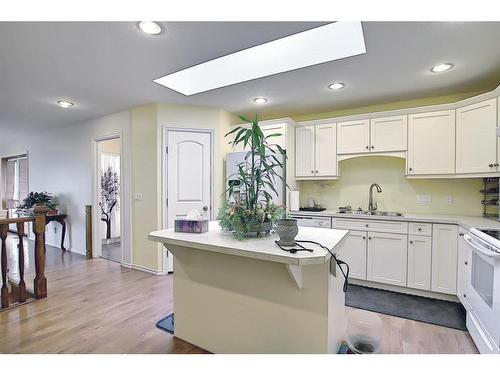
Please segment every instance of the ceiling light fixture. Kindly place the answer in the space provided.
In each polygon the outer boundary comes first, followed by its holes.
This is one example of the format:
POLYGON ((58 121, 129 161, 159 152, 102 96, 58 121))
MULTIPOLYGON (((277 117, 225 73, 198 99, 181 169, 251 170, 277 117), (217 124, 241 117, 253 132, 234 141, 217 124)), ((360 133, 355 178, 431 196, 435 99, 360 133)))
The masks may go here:
POLYGON ((57 105, 65 109, 74 106, 74 103, 71 102, 66 100, 58 100, 57 103, 57 105))
POLYGON ((361 22, 346 22, 342 21, 332 23, 239 51, 172 73, 154 80, 157 83, 187 96, 256 79, 357 55, 366 53, 366 49, 361 22))
POLYGON ((436 65, 431 68, 431 72, 435 73, 439 73, 447 71, 453 68, 454 65, 450 63, 443 63, 436 65))
POLYGON ((329 89, 334 90, 338 90, 344 88, 345 84, 343 83, 337 82, 333 82, 335 83, 331 83, 328 87, 329 89))
POLYGON ((155 35, 160 34, 162 30, 159 24, 153 21, 142 21, 138 23, 138 28, 139 26, 140 30, 147 34, 151 35, 155 35))
POLYGON ((252 100, 257 104, 264 104, 268 102, 268 99, 264 97, 257 97, 252 100))

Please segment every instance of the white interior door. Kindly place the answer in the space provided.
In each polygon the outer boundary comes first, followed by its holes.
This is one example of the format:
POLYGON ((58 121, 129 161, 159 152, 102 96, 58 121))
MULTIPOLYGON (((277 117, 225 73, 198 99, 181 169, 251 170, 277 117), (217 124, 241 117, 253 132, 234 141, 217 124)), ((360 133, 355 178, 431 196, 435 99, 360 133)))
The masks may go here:
POLYGON ((211 219, 211 196, 212 174, 212 146, 211 133, 205 132, 174 130, 167 130, 167 177, 166 181, 167 187, 167 227, 174 227, 174 219, 186 216, 191 209, 195 209, 207 219, 211 219))

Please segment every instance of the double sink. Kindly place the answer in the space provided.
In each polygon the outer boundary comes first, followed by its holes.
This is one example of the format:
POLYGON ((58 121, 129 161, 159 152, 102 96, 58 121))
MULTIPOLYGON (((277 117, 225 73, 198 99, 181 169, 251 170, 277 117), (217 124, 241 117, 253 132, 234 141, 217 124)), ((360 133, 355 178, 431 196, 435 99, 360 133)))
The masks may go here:
POLYGON ((361 210, 356 210, 344 212, 339 212, 339 214, 353 215, 368 216, 379 216, 398 217, 403 217, 403 214, 399 212, 387 211, 369 211, 361 210))

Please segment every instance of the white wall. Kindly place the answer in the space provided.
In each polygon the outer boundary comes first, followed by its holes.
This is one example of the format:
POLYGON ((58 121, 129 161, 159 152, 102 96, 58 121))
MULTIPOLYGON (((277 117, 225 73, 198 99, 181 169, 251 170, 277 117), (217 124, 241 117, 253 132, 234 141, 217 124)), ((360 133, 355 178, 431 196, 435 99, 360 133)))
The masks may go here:
MULTIPOLYGON (((94 184, 95 152, 94 138, 120 133, 123 135, 124 147, 123 151, 124 179, 123 191, 124 197, 122 205, 124 213, 124 263, 131 263, 130 248, 131 240, 130 236, 131 230, 130 226, 131 210, 130 205, 125 203, 131 201, 130 177, 131 163, 130 140, 130 111, 125 111, 100 118, 42 132, 35 132, 33 136, 23 137, 4 144, 0 138, 0 157, 4 157, 17 154, 28 153, 29 159, 29 191, 46 191, 55 194, 68 215, 68 225, 66 237, 66 247, 72 251, 84 254, 86 249, 85 226, 85 205, 92 204, 94 184)), ((60 241, 60 225, 51 223, 46 234, 46 243, 58 246, 60 241), (54 227, 58 229, 54 234, 54 227)))

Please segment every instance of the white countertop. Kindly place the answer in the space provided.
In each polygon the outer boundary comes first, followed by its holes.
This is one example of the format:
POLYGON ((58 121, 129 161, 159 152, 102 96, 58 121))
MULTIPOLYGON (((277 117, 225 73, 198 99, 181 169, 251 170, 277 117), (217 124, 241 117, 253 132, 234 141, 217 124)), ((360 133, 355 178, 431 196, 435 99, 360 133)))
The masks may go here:
MULTIPOLYGON (((276 233, 268 236, 259 238, 251 238, 241 241, 234 238, 232 234, 221 230, 217 221, 210 221, 209 226, 209 231, 201 234, 176 232, 172 229, 164 229, 151 232, 148 237, 152 241, 160 242, 168 246, 168 244, 193 248, 220 253, 301 266, 315 264, 322 264, 329 261, 330 255, 327 251, 316 245, 305 246, 314 250, 312 253, 303 251, 292 254, 281 250, 274 241, 280 239, 276 233)), ((347 234, 347 230, 299 227, 299 231, 296 240, 310 240, 318 242, 335 252, 334 248, 342 241, 347 234)))
POLYGON ((304 216, 319 216, 324 217, 349 218, 371 220, 400 221, 424 222, 448 224, 455 224, 467 229, 473 227, 481 229, 500 229, 500 222, 493 219, 477 216, 453 215, 425 214, 403 213, 404 216, 378 216, 362 215, 340 214, 335 210, 327 210, 319 212, 301 211, 292 211, 290 214, 304 216))

